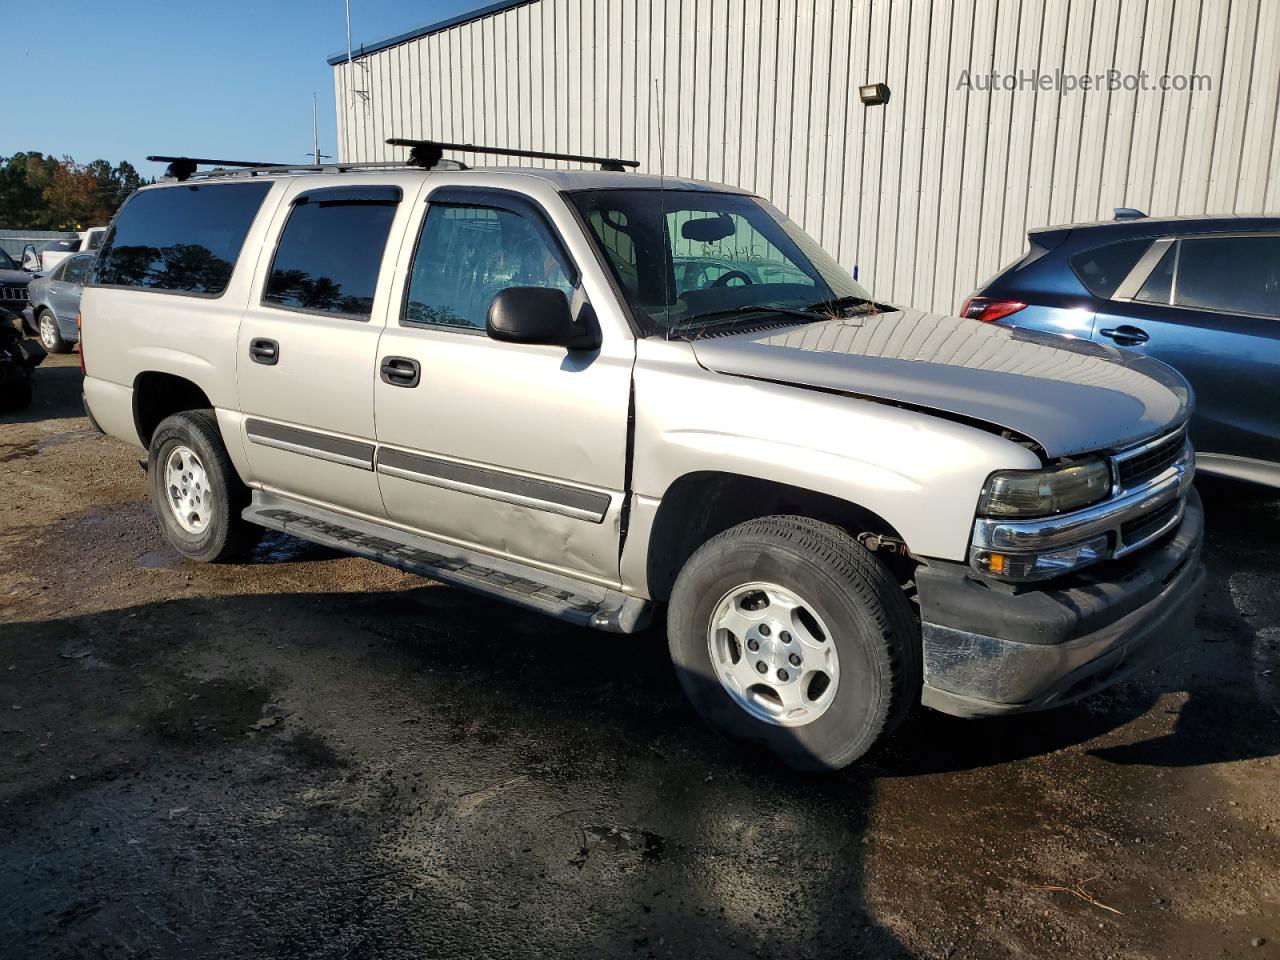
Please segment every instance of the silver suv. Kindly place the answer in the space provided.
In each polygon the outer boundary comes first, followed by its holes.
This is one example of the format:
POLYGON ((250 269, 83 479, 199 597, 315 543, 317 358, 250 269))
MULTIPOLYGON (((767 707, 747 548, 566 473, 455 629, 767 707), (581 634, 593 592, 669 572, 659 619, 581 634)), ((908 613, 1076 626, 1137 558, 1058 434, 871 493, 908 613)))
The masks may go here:
POLYGON ((1185 427, 1192 399, 1184 379, 1161 363, 1113 348, 880 304, 777 208, 739 188, 606 170, 451 168, 429 144, 414 166, 259 168, 193 173, 194 161, 174 164, 179 179, 138 190, 113 221, 82 302, 86 406, 103 431, 147 451, 155 507, 170 542, 187 557, 208 563, 242 558, 261 528, 276 529, 603 631, 633 633, 664 607, 670 651, 681 682, 700 714, 732 738, 766 745, 798 768, 840 768, 862 755, 917 703, 963 717, 1036 710, 1075 700, 1148 664, 1188 632, 1199 596, 1202 519, 1185 427))

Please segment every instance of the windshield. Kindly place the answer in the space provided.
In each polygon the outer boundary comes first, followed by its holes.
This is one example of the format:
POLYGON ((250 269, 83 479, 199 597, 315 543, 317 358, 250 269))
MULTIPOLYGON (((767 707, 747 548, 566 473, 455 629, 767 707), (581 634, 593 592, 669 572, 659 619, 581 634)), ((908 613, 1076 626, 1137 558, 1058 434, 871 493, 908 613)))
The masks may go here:
POLYGON ((81 241, 77 238, 70 239, 62 238, 55 238, 41 243, 37 248, 38 252, 73 252, 78 251, 81 241))
POLYGON ((777 209, 759 198, 706 191, 624 189, 576 192, 568 195, 582 214, 634 313, 650 333, 695 337, 721 324, 746 325, 775 320, 780 313, 801 323, 828 318, 836 310, 862 309, 872 305, 870 295, 811 238, 777 209))
POLYGON ((7 252, 0 249, 0 269, 19 269, 18 265, 7 252))

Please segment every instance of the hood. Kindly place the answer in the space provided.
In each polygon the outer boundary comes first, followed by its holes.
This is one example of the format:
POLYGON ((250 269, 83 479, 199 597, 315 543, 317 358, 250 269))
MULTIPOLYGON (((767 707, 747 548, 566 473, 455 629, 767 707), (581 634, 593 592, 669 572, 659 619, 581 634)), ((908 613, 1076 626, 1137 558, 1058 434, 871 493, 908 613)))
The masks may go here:
POLYGON ((1175 370, 1148 357, 1086 341, 905 309, 876 315, 833 319, 787 328, 706 338, 692 343, 699 364, 715 372, 835 391, 937 411, 1011 430, 1040 444, 1049 459, 1120 447, 1144 440, 1184 420, 1190 412, 1191 389, 1175 370))
POLYGON ((19 285, 23 286, 27 285, 34 275, 24 271, 18 270, 0 269, 0 284, 9 285, 19 285))

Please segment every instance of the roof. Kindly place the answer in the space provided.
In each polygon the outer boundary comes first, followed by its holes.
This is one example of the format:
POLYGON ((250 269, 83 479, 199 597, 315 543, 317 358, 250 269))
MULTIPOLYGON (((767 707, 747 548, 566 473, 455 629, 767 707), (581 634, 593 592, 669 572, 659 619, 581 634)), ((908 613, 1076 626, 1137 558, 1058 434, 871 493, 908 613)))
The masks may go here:
MULTIPOLYGON (((555 169, 521 166, 481 166, 460 170, 433 170, 407 166, 389 166, 351 170, 302 170, 295 168, 255 172, 251 169, 228 169, 211 178, 197 174, 183 184, 190 186, 202 183, 237 182, 285 177, 320 175, 350 177, 414 174, 429 176, 447 173, 452 177, 487 176, 494 174, 508 174, 545 180, 559 191, 606 189, 692 190, 724 193, 745 194, 750 192, 734 186, 675 177, 660 177, 656 175, 588 169, 583 170, 555 169)), ((156 185, 167 185, 180 182, 166 179, 156 185)))
MULTIPOLYGON (((350 55, 353 59, 373 53, 431 34, 439 32, 520 6, 535 2, 535 0, 499 0, 447 19, 437 21, 371 44, 363 44, 358 48, 353 48, 350 55)), ((348 51, 342 51, 327 58, 328 65, 335 66, 348 60, 348 51)))
POLYGON ((1170 235, 1199 232, 1272 231, 1280 228, 1280 217, 1257 215, 1193 215, 1158 217, 1149 217, 1086 222, 1036 228, 1029 231, 1031 235, 1052 232, 1067 231, 1109 232, 1119 236, 1144 236, 1162 234, 1170 235))

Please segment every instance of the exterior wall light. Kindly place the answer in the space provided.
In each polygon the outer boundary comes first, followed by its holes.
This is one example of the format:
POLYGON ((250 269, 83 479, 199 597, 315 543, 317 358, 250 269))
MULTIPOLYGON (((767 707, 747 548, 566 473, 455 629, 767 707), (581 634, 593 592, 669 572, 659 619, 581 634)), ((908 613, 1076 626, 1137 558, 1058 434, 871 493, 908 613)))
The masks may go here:
POLYGON ((867 106, 883 105, 888 102, 890 95, 890 89, 886 83, 875 83, 859 86, 859 96, 862 103, 867 106))

